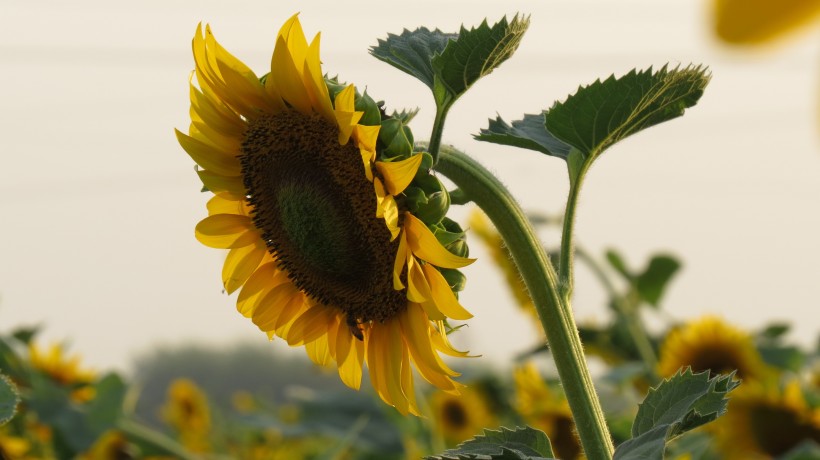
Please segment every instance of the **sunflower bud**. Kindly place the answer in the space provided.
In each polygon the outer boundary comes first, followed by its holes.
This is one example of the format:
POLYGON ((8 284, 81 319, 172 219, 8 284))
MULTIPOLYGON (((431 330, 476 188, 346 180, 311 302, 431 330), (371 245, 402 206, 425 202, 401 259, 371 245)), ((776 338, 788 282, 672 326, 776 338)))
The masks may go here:
POLYGON ((409 128, 405 126, 401 120, 394 118, 389 118, 381 122, 381 128, 379 134, 379 142, 385 146, 383 151, 385 156, 390 157, 395 157, 406 158, 412 155, 413 151, 413 135, 409 128))

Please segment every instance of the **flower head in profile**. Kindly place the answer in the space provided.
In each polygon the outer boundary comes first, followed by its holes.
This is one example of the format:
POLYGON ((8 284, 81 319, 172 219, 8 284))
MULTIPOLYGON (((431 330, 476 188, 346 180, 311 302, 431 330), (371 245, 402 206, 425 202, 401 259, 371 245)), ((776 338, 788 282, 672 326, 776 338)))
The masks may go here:
POLYGON ((177 379, 172 382, 168 389, 166 404, 162 408, 162 415, 164 419, 178 434, 181 443, 188 449, 195 452, 207 452, 209 448, 209 439, 211 427, 210 409, 206 396, 198 386, 188 379, 177 379))
POLYGON ((715 425, 710 427, 715 434, 717 447, 724 459, 731 460, 765 460, 779 458, 791 450, 806 442, 820 443, 820 407, 813 407, 807 400, 806 396, 797 381, 790 381, 784 385, 759 382, 745 382, 735 391, 730 399, 727 413, 716 421, 715 425))
POLYGON ((464 281, 458 269, 470 263, 460 227, 445 216, 450 201, 432 198, 448 197, 440 182, 422 165, 429 156, 414 150, 407 115, 390 117, 367 94, 358 94, 355 88, 324 77, 319 58, 320 36, 308 42, 295 15, 284 24, 277 35, 269 73, 261 78, 217 43, 209 27, 198 27, 193 42, 196 83, 190 86, 191 124, 187 135, 177 131, 177 140, 201 169, 198 173, 206 189, 214 194, 207 206, 209 215, 196 226, 196 238, 206 246, 230 250, 222 270, 223 285, 229 293, 239 290, 237 309, 271 338, 280 337, 292 346, 304 346, 310 359, 321 365, 334 363, 344 384, 359 389, 364 365, 368 367, 372 385, 381 398, 404 414, 418 414, 412 369, 441 390, 457 393, 460 385, 452 379, 458 375, 444 363, 439 353, 465 356, 448 342, 446 320, 465 320, 472 316, 459 303, 455 293, 464 281))
POLYGON ((546 433, 558 458, 569 460, 583 458, 582 450, 568 402, 561 394, 551 389, 543 379, 534 365, 530 363, 516 369, 514 373, 515 391, 515 397, 514 406, 516 410, 528 424, 546 433))
POLYGON ((686 324, 669 331, 660 348, 659 361, 659 375, 666 377, 672 376, 681 368, 689 366, 695 372, 709 371, 712 375, 736 371, 737 377, 746 380, 764 378, 768 371, 749 334, 716 317, 708 316, 686 324))
POLYGON ((430 396, 430 409, 438 430, 450 446, 457 444, 482 433, 484 428, 497 428, 498 420, 492 410, 490 402, 485 394, 477 388, 471 386, 462 390, 460 395, 454 395, 441 391, 437 391, 430 396))

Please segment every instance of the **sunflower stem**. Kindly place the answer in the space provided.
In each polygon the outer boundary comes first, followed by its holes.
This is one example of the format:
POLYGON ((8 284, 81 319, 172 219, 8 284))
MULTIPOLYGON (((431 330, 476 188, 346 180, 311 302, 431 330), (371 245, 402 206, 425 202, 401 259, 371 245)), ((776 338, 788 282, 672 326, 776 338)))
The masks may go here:
POLYGON ((492 173, 465 154, 453 148, 447 146, 442 148, 437 170, 446 176, 471 197, 474 202, 484 211, 497 228, 522 276, 532 298, 552 351, 553 357, 574 418, 581 443, 588 459, 593 460, 610 460, 614 449, 603 414, 586 362, 577 328, 573 316, 570 303, 561 295, 555 271, 541 243, 523 211, 509 192, 492 173))
POLYGON ((438 105, 437 103, 437 108, 429 143, 428 148, 428 152, 432 157, 434 166, 439 162, 439 154, 445 121, 450 108, 452 104, 446 104, 438 105))
POLYGON ((581 187, 586 173, 593 161, 585 161, 585 157, 577 150, 573 149, 567 160, 570 183, 570 188, 564 215, 558 271, 560 292, 562 297, 569 306, 571 301, 574 284, 574 232, 575 214, 581 187))

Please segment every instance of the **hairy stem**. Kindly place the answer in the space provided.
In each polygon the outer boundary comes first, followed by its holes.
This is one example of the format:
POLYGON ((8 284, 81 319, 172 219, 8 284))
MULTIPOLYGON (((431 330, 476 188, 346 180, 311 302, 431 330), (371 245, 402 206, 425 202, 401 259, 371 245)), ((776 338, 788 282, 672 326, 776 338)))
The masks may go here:
POLYGON ((441 151, 437 170, 449 178, 473 200, 487 215, 497 228, 522 276, 534 303, 551 349, 576 425, 583 448, 589 460, 608 460, 612 458, 613 446, 593 383, 587 367, 579 335, 569 303, 565 301, 558 289, 558 281, 553 267, 525 214, 506 188, 487 170, 464 153, 449 147, 443 147, 441 151))

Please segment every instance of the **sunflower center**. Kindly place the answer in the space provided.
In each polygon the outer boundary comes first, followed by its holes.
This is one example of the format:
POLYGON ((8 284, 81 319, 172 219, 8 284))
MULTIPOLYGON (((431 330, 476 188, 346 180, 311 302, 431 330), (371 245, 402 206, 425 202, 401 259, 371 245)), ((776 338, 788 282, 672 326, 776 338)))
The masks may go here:
POLYGON ((784 454, 804 441, 811 440, 820 443, 820 429, 808 421, 799 419, 797 414, 791 410, 782 407, 762 406, 751 411, 751 424, 754 438, 762 450, 774 457, 784 454))
POLYGON ((372 183, 366 179, 359 149, 351 142, 345 145, 338 144, 338 127, 318 115, 307 115, 294 111, 284 111, 277 114, 260 117, 251 123, 241 148, 242 176, 253 210, 254 224, 260 231, 270 253, 275 256, 294 284, 315 300, 342 310, 347 314, 349 322, 385 321, 405 309, 407 301, 402 293, 393 289, 392 278, 393 265, 398 247, 398 240, 390 242, 390 233, 382 219, 376 218, 376 198, 372 183))
POLYGON ((728 347, 715 346, 700 351, 690 364, 694 372, 710 371, 710 378, 718 374, 725 374, 737 370, 737 377, 742 378, 747 371, 742 361, 733 350, 728 347))
POLYGON ((443 407, 443 416, 447 426, 453 429, 460 429, 465 427, 468 422, 468 416, 464 407, 460 401, 452 400, 448 400, 443 407))

